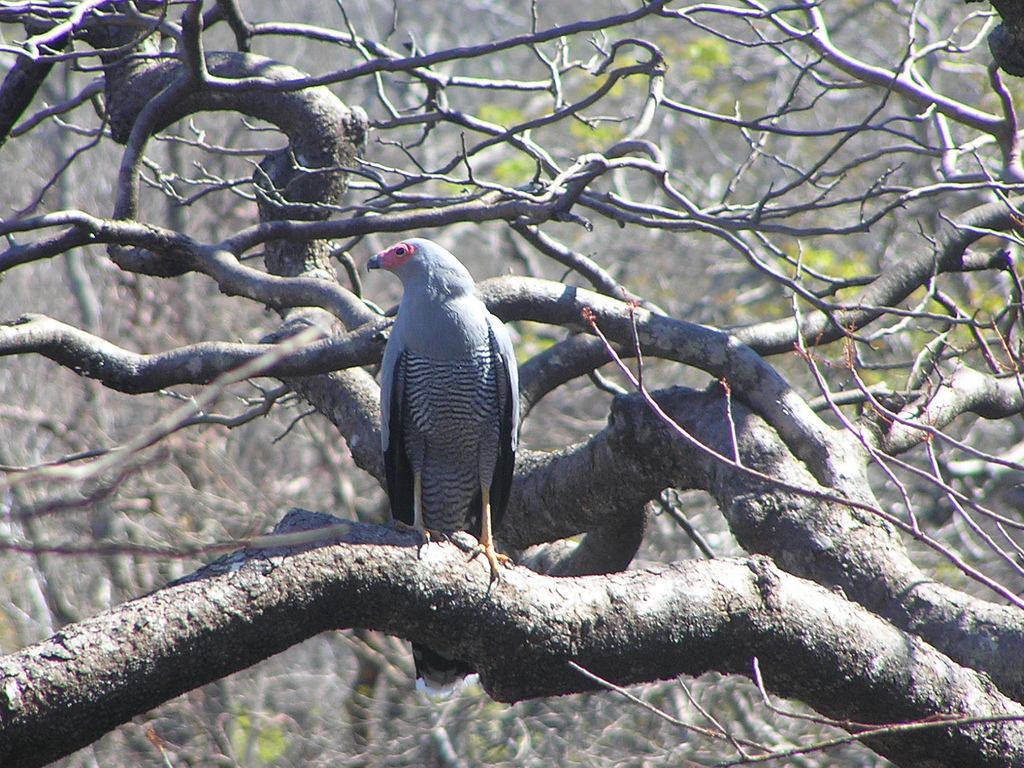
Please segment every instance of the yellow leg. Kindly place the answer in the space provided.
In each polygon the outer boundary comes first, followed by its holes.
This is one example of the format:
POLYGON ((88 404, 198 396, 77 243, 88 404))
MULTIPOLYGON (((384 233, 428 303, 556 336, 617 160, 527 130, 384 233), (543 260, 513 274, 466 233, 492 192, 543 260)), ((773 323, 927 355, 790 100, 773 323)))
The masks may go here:
POLYGON ((414 472, 414 520, 413 527, 426 537, 426 531, 423 519, 422 508, 422 475, 418 472, 414 472))
POLYGON ((485 487, 482 491, 483 506, 480 548, 489 562, 491 569, 491 581, 496 580, 500 578, 499 564, 510 565, 511 559, 495 550, 492 533, 490 507, 489 489, 485 487))
POLYGON ((432 535, 436 538, 443 538, 427 529, 424 523, 422 509, 422 482, 420 473, 414 473, 414 520, 412 526, 401 522, 397 523, 400 527, 416 531, 421 536, 421 546, 431 541, 432 535))
POLYGON ((423 516, 422 495, 422 476, 418 473, 414 473, 414 529, 418 531, 421 535, 423 544, 429 543, 432 538, 443 540, 444 536, 428 529, 425 524, 423 516))

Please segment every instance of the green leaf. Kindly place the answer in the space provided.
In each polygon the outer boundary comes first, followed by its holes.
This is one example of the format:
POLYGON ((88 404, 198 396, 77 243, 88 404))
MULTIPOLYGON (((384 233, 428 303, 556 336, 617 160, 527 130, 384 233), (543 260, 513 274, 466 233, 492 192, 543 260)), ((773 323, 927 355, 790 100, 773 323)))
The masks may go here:
POLYGON ((688 73, 691 78, 702 81, 710 79, 715 73, 717 69, 728 66, 731 60, 724 42, 716 37, 704 37, 691 42, 685 46, 683 53, 684 59, 690 63, 688 73))

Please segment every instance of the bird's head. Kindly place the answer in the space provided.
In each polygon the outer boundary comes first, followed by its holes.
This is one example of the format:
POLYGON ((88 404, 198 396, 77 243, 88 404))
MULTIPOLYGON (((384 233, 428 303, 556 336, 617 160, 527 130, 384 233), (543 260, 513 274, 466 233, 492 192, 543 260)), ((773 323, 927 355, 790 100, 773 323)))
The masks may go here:
POLYGON ((422 248, 419 241, 414 239, 401 242, 375 255, 368 263, 368 269, 385 269, 391 271, 395 271, 417 257, 418 253, 422 248))
POLYGON ((413 238, 401 242, 375 255, 368 263, 368 269, 385 269, 397 275, 407 287, 415 283, 431 284, 444 291, 472 290, 473 281, 468 271, 454 255, 433 241, 421 238, 413 238))

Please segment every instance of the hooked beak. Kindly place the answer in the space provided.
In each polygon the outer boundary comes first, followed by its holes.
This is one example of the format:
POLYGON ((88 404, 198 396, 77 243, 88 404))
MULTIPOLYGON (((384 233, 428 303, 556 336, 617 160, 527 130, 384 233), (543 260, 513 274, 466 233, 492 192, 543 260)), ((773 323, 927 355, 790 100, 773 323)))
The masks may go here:
POLYGON ((380 254, 377 254, 370 259, 367 265, 368 270, 378 269, 382 268, 380 254))

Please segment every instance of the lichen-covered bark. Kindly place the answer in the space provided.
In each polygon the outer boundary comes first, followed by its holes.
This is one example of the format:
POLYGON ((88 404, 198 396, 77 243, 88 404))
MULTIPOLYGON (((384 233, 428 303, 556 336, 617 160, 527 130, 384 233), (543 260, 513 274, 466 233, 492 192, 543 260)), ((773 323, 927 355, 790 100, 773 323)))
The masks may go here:
MULTIPOLYGON (((698 562, 604 576, 556 579, 516 567, 492 584, 486 563, 445 542, 416 547, 415 537, 372 526, 345 524, 340 544, 235 553, 188 579, 62 630, 46 641, 0 659, 0 763, 11 768, 37 767, 90 742, 109 729, 171 697, 242 668, 326 629, 365 627, 412 639, 474 663, 489 694, 503 701, 592 690, 596 685, 569 666, 570 661, 611 682, 625 684, 715 670, 751 675, 755 656, 769 691, 800 698, 824 714, 868 724, 942 716, 1024 717, 1024 709, 998 692, 985 677, 961 667, 927 645, 830 590, 782 572, 764 558, 698 562)), ((934 762, 952 766, 1005 766, 1024 761, 1024 725, 998 721, 904 732, 867 740, 869 745, 900 764, 934 762)))

